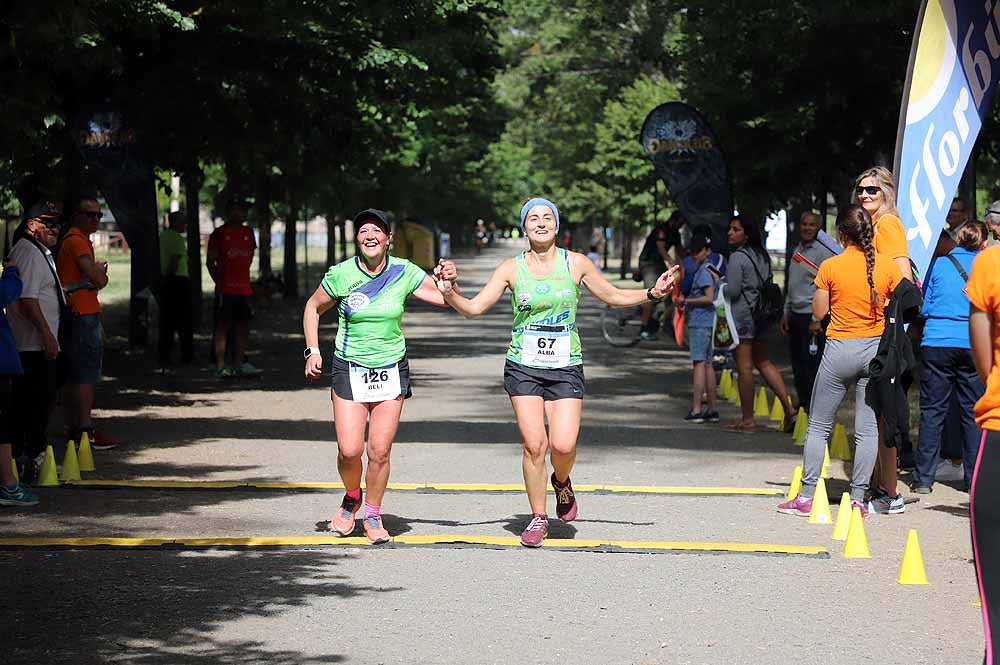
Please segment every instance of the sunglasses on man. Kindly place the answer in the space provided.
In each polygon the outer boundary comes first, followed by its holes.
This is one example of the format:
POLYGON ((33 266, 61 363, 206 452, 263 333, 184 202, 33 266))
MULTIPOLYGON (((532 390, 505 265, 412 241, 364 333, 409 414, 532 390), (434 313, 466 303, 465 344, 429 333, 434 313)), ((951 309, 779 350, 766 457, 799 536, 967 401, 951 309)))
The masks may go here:
POLYGON ((857 186, 855 189, 855 194, 860 196, 863 192, 864 193, 870 196, 874 196, 878 194, 881 190, 879 186, 857 186))

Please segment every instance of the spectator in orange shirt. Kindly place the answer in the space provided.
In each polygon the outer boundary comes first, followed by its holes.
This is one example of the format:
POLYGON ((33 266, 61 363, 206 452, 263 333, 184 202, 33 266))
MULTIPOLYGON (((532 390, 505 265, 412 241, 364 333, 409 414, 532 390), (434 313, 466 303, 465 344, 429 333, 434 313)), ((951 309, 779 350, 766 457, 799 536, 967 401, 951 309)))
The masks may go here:
POLYGON ((90 236, 97 231, 103 215, 100 203, 93 197, 86 196, 80 198, 73 210, 69 229, 60 242, 56 264, 59 279, 68 293, 67 301, 70 311, 67 345, 63 350, 65 357, 65 381, 62 394, 62 399, 67 438, 79 442, 83 431, 88 431, 93 450, 104 450, 116 447, 120 442, 102 435, 94 429, 91 418, 96 386, 101 378, 103 347, 98 291, 108 284, 108 263, 96 260, 90 236))
MULTIPOLYGON (((899 269, 904 278, 913 281, 913 274, 907 246, 906 234, 896 208, 896 191, 892 173, 884 167, 876 166, 863 171, 856 179, 852 202, 861 206, 871 215, 874 231, 873 244, 876 254, 891 259, 899 269)), ((902 506, 904 500, 897 490, 898 468, 898 454, 903 454, 912 459, 912 443, 909 437, 909 428, 905 427, 901 451, 888 447, 882 435, 876 472, 877 480, 872 490, 879 498, 887 497, 895 504, 894 510, 902 506)), ((903 375, 904 389, 913 380, 907 373, 903 375)))
POLYGON ((207 267, 216 285, 215 302, 215 320, 213 341, 217 374, 220 378, 257 375, 262 372, 245 359, 252 311, 250 297, 253 293, 250 278, 250 269, 257 246, 253 231, 244 225, 248 218, 249 204, 241 197, 231 197, 227 205, 227 214, 225 223, 213 231, 209 238, 207 249, 207 267), (232 358, 235 368, 226 366, 227 343, 231 326, 233 330, 232 358))
POLYGON ((986 384, 986 391, 974 408, 976 423, 983 431, 970 489, 970 519, 974 561, 979 588, 986 640, 985 665, 996 665, 1000 660, 1000 284, 996 276, 1000 270, 1000 248, 995 247, 981 252, 974 260, 966 288, 970 303, 969 331, 971 351, 979 376, 986 384))

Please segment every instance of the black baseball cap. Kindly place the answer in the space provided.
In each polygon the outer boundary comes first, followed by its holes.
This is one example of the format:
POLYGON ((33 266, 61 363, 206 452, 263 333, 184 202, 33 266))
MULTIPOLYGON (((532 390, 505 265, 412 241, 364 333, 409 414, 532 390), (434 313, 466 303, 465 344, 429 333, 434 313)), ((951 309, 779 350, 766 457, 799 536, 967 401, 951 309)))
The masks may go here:
POLYGON ((712 239, 710 235, 699 233, 695 233, 691 238, 689 248, 692 253, 700 251, 705 248, 711 248, 712 244, 712 239))
POLYGON ((37 219, 48 226, 54 226, 62 223, 63 219, 63 215, 61 210, 57 204, 48 200, 44 200, 36 203, 25 213, 24 220, 37 219))
POLYGON ((371 222, 383 227, 386 232, 390 232, 390 226, 386 212, 376 209, 370 208, 357 213, 354 218, 355 232, 363 224, 367 222, 371 222))

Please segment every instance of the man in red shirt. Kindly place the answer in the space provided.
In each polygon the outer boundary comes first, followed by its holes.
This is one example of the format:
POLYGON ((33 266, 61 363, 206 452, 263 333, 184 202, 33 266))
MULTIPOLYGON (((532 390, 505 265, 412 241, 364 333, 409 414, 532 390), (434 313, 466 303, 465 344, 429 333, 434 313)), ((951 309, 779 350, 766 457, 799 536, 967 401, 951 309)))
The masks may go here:
POLYGON ((213 231, 209 239, 207 249, 207 267, 216 285, 215 304, 214 346, 217 374, 220 378, 255 375, 260 374, 260 370, 244 360, 249 334, 249 324, 252 317, 250 269, 256 248, 256 241, 252 230, 244 225, 248 218, 249 204, 241 197, 231 197, 228 203, 225 223, 213 231), (235 368, 225 366, 229 328, 233 329, 232 357, 235 368))
POLYGON ((115 447, 120 442, 105 437, 93 429, 91 413, 95 397, 95 389, 101 378, 103 350, 102 329, 100 318, 101 307, 97 293, 108 284, 108 263, 96 260, 90 236, 98 230, 103 214, 100 203, 93 197, 81 197, 74 208, 71 218, 71 227, 60 242, 56 262, 59 279, 68 293, 67 302, 70 311, 67 342, 62 350, 65 357, 65 381, 62 398, 67 438, 79 442, 83 431, 88 431, 92 447, 97 451, 115 447))

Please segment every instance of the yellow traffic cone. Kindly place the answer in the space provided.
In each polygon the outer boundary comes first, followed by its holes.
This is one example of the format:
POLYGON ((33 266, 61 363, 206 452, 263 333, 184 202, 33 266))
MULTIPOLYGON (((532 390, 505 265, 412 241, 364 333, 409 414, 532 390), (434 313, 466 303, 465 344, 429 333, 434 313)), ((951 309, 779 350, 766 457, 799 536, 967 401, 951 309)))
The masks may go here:
POLYGON ((722 372, 718 388, 718 392, 721 397, 728 400, 730 390, 732 383, 732 376, 729 369, 723 369, 722 372))
POLYGON ((58 486, 59 484, 53 450, 51 445, 47 445, 43 462, 39 470, 36 485, 44 487, 51 486, 58 486))
POLYGON ((808 429, 808 419, 804 410, 801 406, 796 417, 795 427, 793 433, 793 439, 796 444, 800 445, 804 445, 804 443, 808 429))
POLYGON ((828 478, 829 476, 830 456, 829 445, 826 445, 825 448, 824 459, 820 475, 821 478, 828 478))
POLYGON ((769 417, 769 411, 767 403, 767 393, 762 385, 757 394, 754 403, 754 416, 765 417, 765 418, 769 417))
POLYGON ((785 500, 789 501, 793 500, 799 493, 801 489, 802 470, 802 466, 800 465, 795 467, 787 495, 785 500))
POLYGON ((774 422, 783 423, 785 419, 784 407, 776 395, 775 396, 772 409, 771 408, 769 419, 774 422))
POLYGON ((11 460, 12 472, 15 483, 19 483, 19 477, 16 460, 12 458, 11 460))
POLYGON ((832 539, 842 541, 846 540, 848 534, 852 512, 850 496, 848 492, 843 492, 832 535, 832 539))
POLYGON ((741 401, 739 392, 737 384, 735 391, 734 389, 732 396, 732 401, 735 406, 740 407, 741 405, 741 401))
POLYGON ((846 434, 846 430, 842 424, 838 423, 834 426, 830 448, 830 453, 832 458, 840 460, 851 460, 851 453, 846 434))
POLYGON ((81 480, 81 478, 75 442, 70 440, 67 445, 66 452, 63 460, 60 478, 63 482, 77 480, 81 480))
POLYGON ((95 468, 88 431, 84 430, 81 437, 78 453, 79 471, 94 472, 95 468))
POLYGON ((808 519, 808 523, 813 524, 832 524, 832 519, 827 492, 825 486, 825 481, 820 477, 817 482, 808 519))
POLYGON ((900 570, 897 582, 902 585, 928 585, 922 554, 916 529, 909 529, 900 570))
POLYGON ((844 558, 871 558, 863 523, 863 518, 859 507, 854 507, 851 512, 851 517, 843 554, 844 558))

